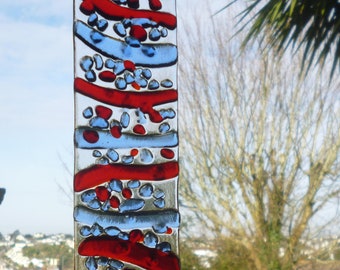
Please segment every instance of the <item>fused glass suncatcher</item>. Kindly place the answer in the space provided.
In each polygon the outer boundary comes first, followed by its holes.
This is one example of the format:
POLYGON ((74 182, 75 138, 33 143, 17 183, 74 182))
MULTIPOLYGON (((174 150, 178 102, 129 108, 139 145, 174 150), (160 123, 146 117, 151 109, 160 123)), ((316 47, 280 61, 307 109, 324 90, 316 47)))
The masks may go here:
POLYGON ((179 269, 178 244, 179 215, 177 201, 178 171, 177 92, 177 61, 175 0, 74 0, 74 52, 75 74, 74 84, 75 102, 75 169, 74 182, 75 258, 75 269, 136 269, 169 270, 179 269))

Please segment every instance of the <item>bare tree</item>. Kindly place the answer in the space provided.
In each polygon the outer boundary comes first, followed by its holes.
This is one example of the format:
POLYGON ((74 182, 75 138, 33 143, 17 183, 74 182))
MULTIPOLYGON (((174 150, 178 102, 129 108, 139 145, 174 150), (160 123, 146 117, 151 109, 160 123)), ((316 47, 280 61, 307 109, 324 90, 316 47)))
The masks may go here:
POLYGON ((180 96, 181 164, 180 202, 182 206, 184 219, 188 216, 194 217, 195 225, 188 226, 185 230, 214 237, 227 238, 246 251, 256 269, 294 269, 303 256, 304 244, 306 240, 329 229, 334 229, 333 222, 337 215, 340 186, 340 87, 339 80, 329 83, 328 77, 314 69, 306 78, 301 78, 297 63, 285 56, 279 61, 277 57, 269 52, 260 54, 256 47, 241 53, 237 51, 242 40, 235 38, 229 41, 227 24, 197 20, 194 27, 187 24, 181 27, 187 31, 180 34, 180 96))

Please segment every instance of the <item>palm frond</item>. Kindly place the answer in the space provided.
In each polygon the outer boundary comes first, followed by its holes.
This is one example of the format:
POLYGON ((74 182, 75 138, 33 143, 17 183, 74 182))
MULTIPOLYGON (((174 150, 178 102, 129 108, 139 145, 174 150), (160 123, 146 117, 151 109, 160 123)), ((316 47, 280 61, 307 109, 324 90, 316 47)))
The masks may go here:
MULTIPOLYGON (((254 0, 238 14, 239 19, 238 21, 239 29, 237 33, 248 29, 243 43, 243 47, 251 41, 262 36, 266 37, 260 40, 266 45, 281 52, 286 50, 290 47, 303 51, 303 67, 309 70, 312 65, 319 63, 323 64, 332 56, 333 58, 331 78, 340 62, 340 46, 339 42, 340 36, 340 3, 336 0, 329 0, 325 1, 319 0, 270 0, 264 1, 258 0, 254 0)), ((216 14, 222 11, 226 8, 240 0, 234 0, 226 6, 218 11, 216 14)))

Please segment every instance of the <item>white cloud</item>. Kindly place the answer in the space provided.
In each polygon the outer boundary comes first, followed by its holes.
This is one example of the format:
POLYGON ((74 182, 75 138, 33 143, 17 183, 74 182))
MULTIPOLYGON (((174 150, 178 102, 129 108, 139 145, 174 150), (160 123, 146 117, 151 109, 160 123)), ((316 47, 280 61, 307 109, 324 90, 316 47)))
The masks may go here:
MULTIPOLYGON (((0 44, 0 62, 2 66, 2 71, 0 75, 0 87, 2 91, 0 102, 2 109, 7 108, 0 116, 0 120, 13 115, 13 112, 20 112, 19 107, 28 107, 28 103, 35 105, 35 109, 44 108, 49 103, 48 109, 51 111, 59 109, 56 101, 61 101, 66 99, 72 99, 72 82, 73 74, 72 37, 71 26, 67 27, 61 27, 51 26, 29 22, 31 23, 18 22, 11 20, 4 21, 0 19, 1 23, 6 32, 5 38, 1 39, 0 44)), ((72 112, 71 108, 67 111, 72 112)))
POLYGON ((72 21, 73 7, 73 1, 65 0, 54 1, 32 0, 19 1, 7 0, 2 0, 0 13, 7 14, 18 20, 25 21, 38 21, 50 24, 53 23, 64 24, 72 21))

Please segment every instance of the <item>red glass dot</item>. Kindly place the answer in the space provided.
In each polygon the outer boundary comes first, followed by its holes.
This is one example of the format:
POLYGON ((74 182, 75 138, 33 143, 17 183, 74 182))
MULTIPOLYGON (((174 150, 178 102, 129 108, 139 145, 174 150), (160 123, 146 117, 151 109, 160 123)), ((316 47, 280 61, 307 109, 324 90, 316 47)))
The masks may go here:
POLYGON ((139 90, 141 89, 139 88, 141 88, 139 84, 135 82, 132 82, 131 84, 134 89, 139 90))
POLYGON ((87 0, 84 0, 80 5, 80 9, 84 14, 89 15, 94 11, 94 6, 92 2, 87 0))
POLYGON ((172 234, 173 230, 169 227, 168 226, 166 233, 167 234, 172 234))
POLYGON ((107 120, 111 117, 112 113, 112 110, 111 109, 104 106, 99 105, 95 107, 95 111, 97 115, 98 116, 107 120))
POLYGON ((109 82, 113 82, 116 78, 116 74, 110 71, 103 71, 99 73, 99 77, 102 81, 109 82))
POLYGON ((98 188, 97 186, 95 190, 98 200, 99 200, 103 202, 109 199, 110 195, 110 192, 107 190, 108 189, 102 186, 98 186, 98 188))
POLYGON ((85 130, 83 133, 83 137, 87 142, 91 143, 95 143, 99 140, 99 136, 97 132, 92 130, 85 130))
POLYGON ((133 131, 138 134, 142 134, 142 135, 146 134, 146 130, 145 130, 144 126, 143 126, 139 124, 137 125, 133 128, 133 131))
POLYGON ((149 5, 152 10, 160 10, 162 8, 162 4, 161 4, 160 0, 149 0, 149 5))
POLYGON ((122 134, 121 131, 121 127, 119 126, 114 126, 110 128, 110 132, 112 136, 116 138, 120 138, 122 134))
POLYGON ((130 151, 130 155, 133 156, 137 156, 139 152, 138 149, 133 149, 130 151))
POLYGON ((144 235, 142 231, 137 229, 136 230, 132 230, 129 234, 129 240, 134 243, 138 242, 142 242, 144 239, 144 235))
POLYGON ((132 197, 132 192, 129 188, 125 188, 122 190, 122 194, 124 198, 129 199, 132 197))
POLYGON ((118 197, 114 196, 113 195, 110 199, 110 206, 113 208, 118 208, 120 204, 120 201, 118 197))
POLYGON ((124 67, 126 70, 133 71, 136 69, 135 65, 132 61, 126 60, 124 62, 124 67))
POLYGON ((139 40, 140 41, 145 41, 147 37, 147 33, 145 29, 142 26, 138 25, 132 25, 130 29, 130 35, 135 38, 139 40))
POLYGON ((161 153, 161 156, 167 159, 171 159, 174 158, 175 154, 174 153, 171 149, 162 149, 160 153, 161 153))

